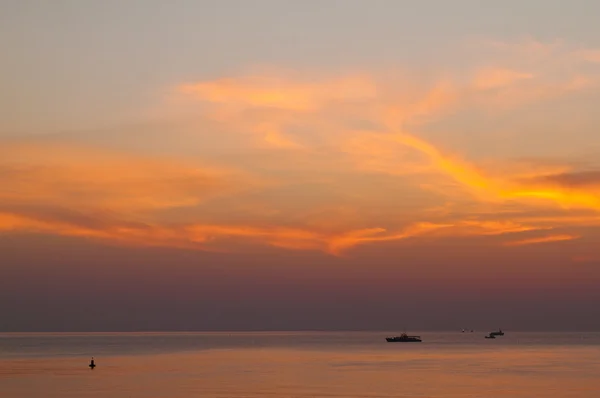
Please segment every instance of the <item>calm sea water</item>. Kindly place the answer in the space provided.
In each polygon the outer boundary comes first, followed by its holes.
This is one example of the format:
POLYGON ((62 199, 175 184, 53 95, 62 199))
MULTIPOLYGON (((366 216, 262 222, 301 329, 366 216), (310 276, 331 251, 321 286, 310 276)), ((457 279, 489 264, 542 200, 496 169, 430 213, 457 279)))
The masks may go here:
POLYGON ((386 333, 136 333, 52 334, 0 334, 0 398, 67 398, 71 397, 136 398, 167 398, 200 397, 208 398, 267 397, 449 397, 455 398, 516 397, 557 397, 600 398, 600 333, 513 333, 508 330, 506 335, 493 340, 483 339, 484 333, 421 333, 423 343, 385 343, 386 333), (91 371, 87 366, 92 355, 96 358, 97 368, 91 371))

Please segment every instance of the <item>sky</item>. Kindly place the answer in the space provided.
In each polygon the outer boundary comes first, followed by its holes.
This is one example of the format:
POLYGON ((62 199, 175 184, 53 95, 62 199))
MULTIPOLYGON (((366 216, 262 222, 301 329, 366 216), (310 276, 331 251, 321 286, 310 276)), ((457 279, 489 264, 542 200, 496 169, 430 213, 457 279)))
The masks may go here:
POLYGON ((600 156, 600 30, 596 22, 600 4, 595 1, 477 1, 327 0, 316 2, 255 0, 249 1, 146 1, 5 0, 0 5, 0 88, 0 331, 261 330, 450 330, 463 328, 529 330, 600 330, 600 156))

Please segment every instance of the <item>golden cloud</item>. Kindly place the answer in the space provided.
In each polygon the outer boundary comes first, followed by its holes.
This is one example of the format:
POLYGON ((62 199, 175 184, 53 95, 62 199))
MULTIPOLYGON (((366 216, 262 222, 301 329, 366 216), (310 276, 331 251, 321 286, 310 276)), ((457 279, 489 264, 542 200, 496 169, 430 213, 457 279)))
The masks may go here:
MULTIPOLYGON (((558 226, 590 224, 590 217, 581 217, 577 211, 600 212, 600 187, 596 170, 582 171, 567 163, 549 165, 521 164, 509 159, 473 160, 449 143, 455 131, 443 136, 439 127, 452 112, 509 109, 593 87, 600 76, 578 67, 583 63, 596 63, 597 50, 571 48, 560 42, 545 44, 530 40, 519 45, 497 43, 487 46, 499 55, 465 69, 467 77, 444 70, 434 76, 373 73, 303 76, 275 71, 178 84, 176 90, 185 106, 196 111, 204 139, 218 140, 222 147, 231 149, 243 134, 251 134, 262 147, 237 145, 238 157, 229 157, 230 167, 208 165, 198 161, 135 155, 66 144, 12 144, 0 146, 0 230, 78 236, 133 245, 165 246, 198 249, 225 249, 230 241, 248 241, 287 249, 314 250, 339 255, 354 247, 381 242, 454 237, 517 235, 524 232, 552 230, 558 226), (367 190, 364 176, 388 176, 387 186, 367 190), (345 212, 321 212, 317 211, 338 201, 345 212), (205 127, 215 125, 230 134, 218 134, 205 127), (175 218, 170 210, 189 207, 175 218), (319 213, 318 223, 306 215, 319 213), (486 215, 474 210, 485 206, 486 215), (245 209, 242 217, 233 209, 245 209), (526 217, 537 211, 545 215, 526 217), (572 68, 563 68, 572 59, 572 68), (415 206, 408 209, 409 198, 415 206)), ((572 239, 578 236, 556 234, 540 238, 509 241, 507 247, 572 239)))

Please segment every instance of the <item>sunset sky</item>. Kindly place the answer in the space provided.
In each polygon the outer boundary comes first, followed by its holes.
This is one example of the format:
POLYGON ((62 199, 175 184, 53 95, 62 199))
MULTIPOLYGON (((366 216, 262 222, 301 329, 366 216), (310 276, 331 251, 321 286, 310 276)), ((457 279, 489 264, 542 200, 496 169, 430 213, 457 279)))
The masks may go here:
POLYGON ((600 2, 592 0, 451 1, 353 0, 294 1, 6 0, 0 6, 0 110, 0 331, 121 330, 439 329, 600 330, 600 94, 600 2))

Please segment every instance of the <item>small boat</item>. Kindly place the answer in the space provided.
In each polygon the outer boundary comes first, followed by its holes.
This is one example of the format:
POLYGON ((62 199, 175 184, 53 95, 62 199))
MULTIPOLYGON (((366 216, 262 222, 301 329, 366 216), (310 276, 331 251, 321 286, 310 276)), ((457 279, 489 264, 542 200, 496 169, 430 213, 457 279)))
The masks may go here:
POLYGON ((403 333, 399 336, 391 337, 387 337, 386 340, 388 342, 420 342, 422 341, 420 337, 421 336, 410 336, 405 333, 403 333))
POLYGON ((490 335, 485 336, 486 339, 494 339, 496 338, 495 335, 490 334, 490 335))
POLYGON ((491 331, 490 336, 504 336, 504 332, 500 329, 496 332, 492 332, 491 331))

